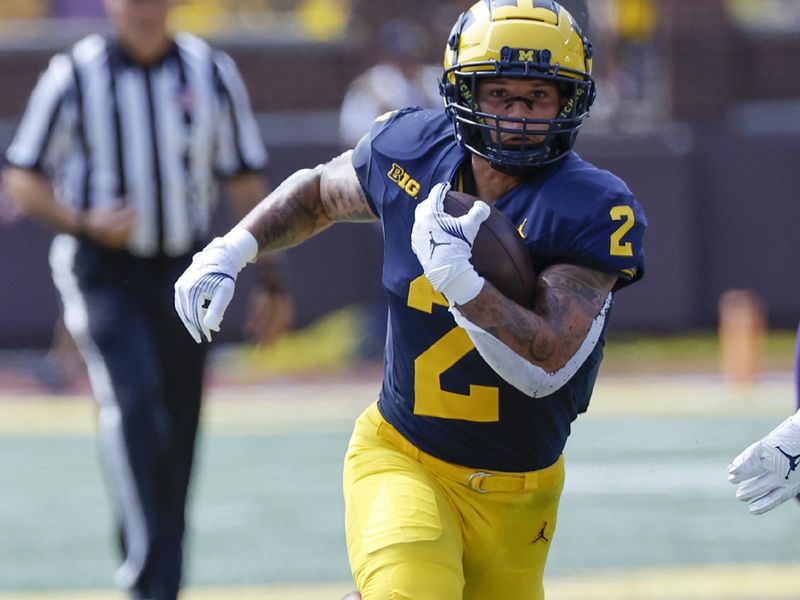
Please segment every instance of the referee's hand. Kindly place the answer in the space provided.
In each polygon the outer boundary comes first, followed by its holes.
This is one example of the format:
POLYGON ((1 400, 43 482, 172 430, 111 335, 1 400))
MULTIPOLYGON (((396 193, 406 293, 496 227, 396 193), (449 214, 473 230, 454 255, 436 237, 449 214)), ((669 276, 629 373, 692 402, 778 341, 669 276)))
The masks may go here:
POLYGON ((249 262, 255 259, 258 250, 255 238, 243 228, 235 228, 222 238, 216 238, 201 251, 194 255, 192 263, 175 283, 175 308, 184 325, 197 343, 202 343, 201 333, 210 343, 211 339, 211 331, 219 331, 224 314, 233 296, 236 278, 240 270, 249 262))
POLYGON ((94 242, 104 247, 116 250, 123 250, 126 246, 136 223, 137 211, 132 205, 121 205, 112 209, 93 208, 83 212, 80 224, 81 233, 94 242))

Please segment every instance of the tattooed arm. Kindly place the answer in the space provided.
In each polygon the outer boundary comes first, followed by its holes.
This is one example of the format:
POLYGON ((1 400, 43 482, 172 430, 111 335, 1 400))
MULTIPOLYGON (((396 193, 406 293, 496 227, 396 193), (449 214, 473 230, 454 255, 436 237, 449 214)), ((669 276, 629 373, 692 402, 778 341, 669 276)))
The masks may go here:
POLYGON ((347 152, 317 168, 299 171, 287 179, 246 215, 241 222, 224 236, 216 238, 192 258, 192 263, 175 283, 175 310, 192 336, 199 344, 203 338, 211 342, 211 332, 219 330, 225 312, 233 296, 237 275, 248 263, 253 262, 260 251, 270 251, 295 245, 321 231, 335 221, 363 221, 376 219, 364 194, 350 160, 351 152, 347 152))
POLYGON ((321 231, 335 221, 369 221, 377 218, 367 201, 351 163, 351 150, 316 168, 298 171, 286 180, 254 208, 239 224, 245 228, 257 239, 259 251, 269 251, 296 245, 321 231))
POLYGON ((548 373, 554 373, 564 368, 579 352, 598 317, 603 311, 607 299, 616 281, 617 277, 583 267, 563 264, 557 264, 545 269, 538 278, 536 296, 533 309, 528 310, 508 299, 487 281, 480 293, 471 301, 457 307, 458 312, 467 320, 501 342, 519 356, 548 373))

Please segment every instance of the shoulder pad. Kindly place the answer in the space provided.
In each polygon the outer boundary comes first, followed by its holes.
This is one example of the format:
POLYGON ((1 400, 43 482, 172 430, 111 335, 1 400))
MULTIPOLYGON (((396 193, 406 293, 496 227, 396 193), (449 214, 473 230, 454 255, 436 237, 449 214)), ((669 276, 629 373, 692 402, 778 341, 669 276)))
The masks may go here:
POLYGON ((437 111, 412 107, 398 110, 382 115, 375 120, 370 131, 373 151, 381 154, 407 158, 413 158, 429 151, 436 142, 452 138, 452 126, 443 111, 437 111))

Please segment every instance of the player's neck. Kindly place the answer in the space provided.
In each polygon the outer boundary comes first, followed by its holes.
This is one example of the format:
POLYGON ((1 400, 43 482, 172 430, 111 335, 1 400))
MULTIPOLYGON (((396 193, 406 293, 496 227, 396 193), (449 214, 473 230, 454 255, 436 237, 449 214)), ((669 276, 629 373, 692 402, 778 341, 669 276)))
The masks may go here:
POLYGON ((520 178, 498 171, 491 167, 488 161, 472 154, 471 161, 476 189, 476 195, 483 200, 490 204, 502 196, 515 187, 521 182, 520 178))

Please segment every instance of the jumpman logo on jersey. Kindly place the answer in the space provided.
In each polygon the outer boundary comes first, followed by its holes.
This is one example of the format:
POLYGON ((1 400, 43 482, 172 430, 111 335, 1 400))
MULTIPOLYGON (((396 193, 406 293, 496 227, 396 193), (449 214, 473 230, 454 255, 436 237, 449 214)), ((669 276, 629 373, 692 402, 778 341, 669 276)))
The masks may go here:
POLYGON ((547 538, 545 534, 548 523, 547 521, 544 521, 541 528, 539 532, 535 538, 531 540, 530 544, 534 544, 542 540, 546 545, 550 541, 548 537, 547 538))
POLYGON ((789 474, 795 470, 800 462, 800 454, 792 456, 784 451, 778 446, 775 448, 780 451, 789 461, 789 469, 785 476, 785 480, 789 480, 789 474))
POLYGON ((433 237, 432 232, 429 232, 430 238, 431 253, 429 258, 432 258, 434 252, 437 247, 443 245, 451 245, 451 243, 449 242, 436 242, 433 237))

